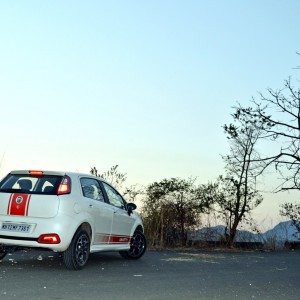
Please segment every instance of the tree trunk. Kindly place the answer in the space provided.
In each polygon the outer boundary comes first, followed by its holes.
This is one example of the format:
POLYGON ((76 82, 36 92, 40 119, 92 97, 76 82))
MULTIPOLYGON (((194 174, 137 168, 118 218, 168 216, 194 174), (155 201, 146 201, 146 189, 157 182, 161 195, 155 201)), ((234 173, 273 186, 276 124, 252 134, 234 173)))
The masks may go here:
POLYGON ((186 245, 185 231, 184 224, 184 216, 181 216, 181 223, 180 225, 181 229, 180 227, 181 235, 181 245, 184 246, 186 245))
POLYGON ((228 242, 228 245, 231 246, 233 245, 234 239, 236 235, 237 227, 239 223, 239 220, 237 219, 235 219, 231 228, 230 229, 230 230, 227 242, 228 242))
POLYGON ((161 212, 161 218, 160 222, 161 224, 160 239, 160 248, 162 249, 164 246, 164 212, 162 207, 161 212))

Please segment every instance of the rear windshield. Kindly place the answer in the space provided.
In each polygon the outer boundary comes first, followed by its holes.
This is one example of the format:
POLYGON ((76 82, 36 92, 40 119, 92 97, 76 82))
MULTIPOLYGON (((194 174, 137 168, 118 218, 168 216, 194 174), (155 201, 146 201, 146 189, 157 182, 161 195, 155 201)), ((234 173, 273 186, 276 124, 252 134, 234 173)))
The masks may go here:
POLYGON ((63 176, 47 175, 40 176, 36 176, 17 174, 8 174, 0 183, 0 192, 16 193, 35 194, 40 194, 55 195, 62 180, 63 176))

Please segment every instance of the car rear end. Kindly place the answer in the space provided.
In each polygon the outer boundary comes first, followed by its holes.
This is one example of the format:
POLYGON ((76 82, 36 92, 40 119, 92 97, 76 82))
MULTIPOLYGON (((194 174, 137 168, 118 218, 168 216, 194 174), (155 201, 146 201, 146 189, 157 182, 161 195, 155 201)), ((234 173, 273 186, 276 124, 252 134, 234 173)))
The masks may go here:
POLYGON ((59 251, 63 251, 67 248, 71 238, 66 231, 72 223, 72 215, 61 214, 59 209, 62 201, 73 202, 70 196, 71 190, 71 179, 67 174, 62 172, 32 171, 13 171, 6 176, 0 183, 0 243, 5 247, 13 246, 24 247, 40 247, 59 251))

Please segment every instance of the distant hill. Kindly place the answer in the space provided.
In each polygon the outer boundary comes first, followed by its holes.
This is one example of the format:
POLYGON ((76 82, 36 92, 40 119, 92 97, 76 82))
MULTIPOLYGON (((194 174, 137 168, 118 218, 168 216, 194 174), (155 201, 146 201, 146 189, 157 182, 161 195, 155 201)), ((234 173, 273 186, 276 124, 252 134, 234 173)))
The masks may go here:
MULTIPOLYGON (((292 242, 293 241, 300 241, 300 234, 295 227, 291 221, 286 221, 278 224, 273 228, 263 233, 259 234, 244 230, 238 230, 236 235, 235 242, 260 242, 265 243, 271 241, 275 242, 278 244, 282 244, 286 241, 292 242)), ((195 231, 188 233, 188 239, 192 241, 219 241, 224 238, 225 232, 225 226, 220 225, 213 227, 205 227, 195 231)))
POLYGON ((267 231, 263 234, 264 239, 269 239, 275 236, 278 241, 300 241, 300 234, 297 230, 297 228, 293 225, 292 221, 285 221, 287 222, 282 222, 276 225, 274 228, 267 231))

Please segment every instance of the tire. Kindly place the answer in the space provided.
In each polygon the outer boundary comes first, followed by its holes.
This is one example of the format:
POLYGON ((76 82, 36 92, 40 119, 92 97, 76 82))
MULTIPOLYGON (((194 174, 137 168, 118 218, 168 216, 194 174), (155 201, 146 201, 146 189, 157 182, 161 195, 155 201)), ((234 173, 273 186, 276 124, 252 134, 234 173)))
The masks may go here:
POLYGON ((8 254, 6 252, 2 251, 0 251, 0 262, 3 258, 4 260, 4 257, 8 254))
POLYGON ((0 262, 7 254, 7 252, 6 252, 4 247, 2 246, 0 246, 0 262))
POLYGON ((70 270, 79 270, 83 268, 87 263, 89 257, 90 251, 90 238, 88 234, 85 230, 84 230, 79 229, 75 234, 67 250, 63 252, 63 258, 66 268, 70 270))
POLYGON ((122 257, 126 259, 137 259, 141 258, 144 254, 146 250, 147 246, 147 241, 145 236, 142 231, 136 230, 131 239, 130 245, 130 249, 127 251, 121 251, 119 252, 122 257))

